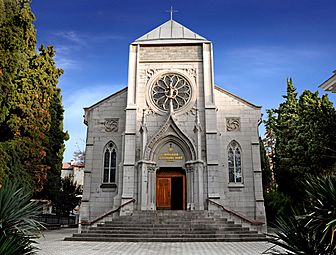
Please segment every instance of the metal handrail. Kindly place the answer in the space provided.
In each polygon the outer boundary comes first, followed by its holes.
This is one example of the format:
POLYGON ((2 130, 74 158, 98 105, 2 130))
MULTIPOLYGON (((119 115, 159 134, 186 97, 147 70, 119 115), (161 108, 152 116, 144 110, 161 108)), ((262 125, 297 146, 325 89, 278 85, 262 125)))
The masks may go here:
POLYGON ((107 216, 116 212, 120 211, 122 207, 123 207, 133 202, 133 204, 136 200, 134 198, 130 200, 121 205, 116 209, 111 210, 102 215, 98 217, 92 221, 91 222, 85 221, 81 221, 80 224, 83 225, 91 225, 97 222, 107 216))
POLYGON ((262 225, 266 223, 259 221, 257 221, 253 220, 248 218, 247 217, 236 212, 230 209, 226 208, 222 205, 208 198, 207 200, 212 203, 222 208, 222 209, 230 214, 232 214, 243 220, 248 222, 252 225, 262 225))

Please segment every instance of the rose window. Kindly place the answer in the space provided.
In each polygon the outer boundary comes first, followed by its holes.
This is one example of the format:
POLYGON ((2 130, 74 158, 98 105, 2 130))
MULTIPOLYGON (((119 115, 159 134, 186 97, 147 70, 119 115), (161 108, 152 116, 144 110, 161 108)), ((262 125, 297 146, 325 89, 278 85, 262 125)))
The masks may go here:
POLYGON ((164 111, 168 111, 170 106, 170 101, 172 101, 172 105, 174 110, 178 110, 188 104, 191 98, 191 91, 192 91, 190 83, 182 75, 176 74, 164 74, 158 79, 154 83, 152 87, 151 94, 151 98, 154 104, 160 109, 164 111))

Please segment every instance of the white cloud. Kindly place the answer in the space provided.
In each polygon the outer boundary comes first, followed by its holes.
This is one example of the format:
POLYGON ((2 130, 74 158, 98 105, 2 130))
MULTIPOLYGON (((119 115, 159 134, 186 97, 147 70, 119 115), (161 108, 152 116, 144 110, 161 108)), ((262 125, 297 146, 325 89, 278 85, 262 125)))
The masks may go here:
POLYGON ((68 161, 72 159, 73 152, 79 149, 84 150, 85 149, 86 129, 83 116, 84 112, 83 108, 90 106, 108 96, 112 94, 118 90, 122 88, 122 86, 100 85, 94 85, 90 88, 83 88, 83 89, 74 91, 72 94, 63 95, 63 102, 65 111, 64 114, 64 129, 68 131, 70 138, 66 143, 66 149, 64 155, 64 161, 68 161))

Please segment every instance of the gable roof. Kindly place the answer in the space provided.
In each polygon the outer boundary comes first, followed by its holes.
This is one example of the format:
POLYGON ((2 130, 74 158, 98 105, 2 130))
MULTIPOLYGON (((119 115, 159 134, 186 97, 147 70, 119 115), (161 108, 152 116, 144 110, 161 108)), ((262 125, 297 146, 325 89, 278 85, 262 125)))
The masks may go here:
POLYGON ((134 43, 142 43, 140 44, 147 43, 149 44, 154 43, 177 43, 186 42, 191 43, 208 41, 208 40, 194 32, 177 22, 171 19, 144 35, 135 40, 134 43))
POLYGON ((215 89, 216 89, 221 92, 236 99, 236 100, 241 102, 248 106, 249 106, 255 109, 261 109, 262 107, 263 106, 258 106, 249 102, 234 94, 233 94, 230 92, 216 85, 215 84, 215 89))
POLYGON ((336 93, 336 69, 334 72, 333 70, 333 75, 327 80, 320 85, 321 86, 318 86, 326 91, 330 91, 336 93))
POLYGON ((111 95, 108 96, 94 104, 88 107, 84 107, 85 112, 86 111, 91 109, 99 105, 109 99, 117 96, 125 92, 127 92, 127 88, 129 87, 126 87, 116 92, 111 95))

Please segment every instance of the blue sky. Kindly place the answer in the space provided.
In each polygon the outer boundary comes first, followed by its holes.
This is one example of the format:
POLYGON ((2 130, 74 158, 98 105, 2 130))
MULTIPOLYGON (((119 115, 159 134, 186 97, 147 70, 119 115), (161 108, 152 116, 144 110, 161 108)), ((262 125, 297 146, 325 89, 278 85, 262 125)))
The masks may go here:
MULTIPOLYGON (((174 14, 174 19, 188 28, 213 42, 214 48, 215 80, 216 84, 245 99, 266 109, 277 107, 286 89, 286 78, 291 77, 299 93, 306 89, 323 93, 317 86, 331 76, 336 67, 336 0, 245 0, 169 1, 164 0, 156 1, 144 0, 140 1, 122 0, 53 0, 49 1, 33 0, 32 7, 37 19, 36 24, 38 44, 54 45, 56 52, 56 62, 58 67, 63 68, 65 72, 59 80, 59 86, 62 90, 65 113, 64 125, 70 136, 70 140, 66 142, 65 161, 69 161, 74 151, 85 148, 86 127, 83 123, 83 107, 87 107, 127 85, 128 53, 129 44, 137 38, 168 20, 170 15, 165 11, 172 5, 178 12, 174 14)), ((336 94, 329 96, 332 102, 336 103, 336 94)))

